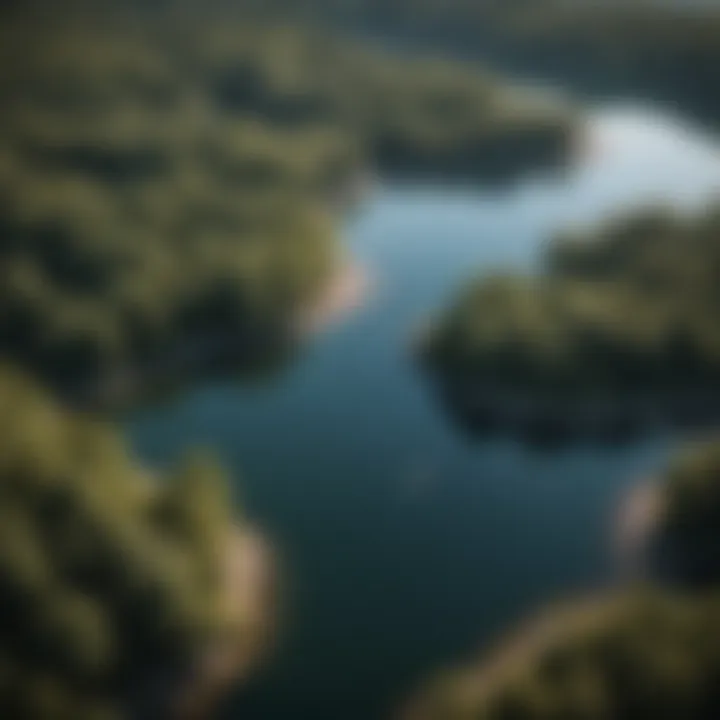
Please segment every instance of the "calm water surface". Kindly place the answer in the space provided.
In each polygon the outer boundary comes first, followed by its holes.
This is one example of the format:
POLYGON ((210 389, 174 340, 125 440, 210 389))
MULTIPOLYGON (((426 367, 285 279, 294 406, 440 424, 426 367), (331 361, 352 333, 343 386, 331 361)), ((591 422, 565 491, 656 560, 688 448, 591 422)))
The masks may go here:
POLYGON ((562 178, 530 180, 506 191, 428 187, 381 187, 347 227, 347 243, 374 280, 369 301, 343 323, 313 341, 296 363, 273 382, 254 389, 235 382, 205 384, 172 403, 136 414, 127 427, 141 457, 160 463, 197 444, 213 447, 235 475, 246 512, 265 528, 284 558, 286 592, 282 644, 275 661, 255 686, 231 703, 225 717, 247 720, 372 720, 383 717, 427 673, 480 648, 530 608, 570 592, 605 583, 612 571, 608 550, 608 529, 614 508, 629 483, 659 467, 674 442, 665 438, 618 450, 583 447, 552 454, 536 453, 510 441, 473 442, 459 433, 437 405, 407 353, 407 339, 428 314, 440 308, 469 276, 502 268, 531 268, 551 231, 569 222, 586 222, 640 202, 697 202, 720 190, 720 146, 673 118, 648 110, 618 107, 596 112, 584 156, 562 178))

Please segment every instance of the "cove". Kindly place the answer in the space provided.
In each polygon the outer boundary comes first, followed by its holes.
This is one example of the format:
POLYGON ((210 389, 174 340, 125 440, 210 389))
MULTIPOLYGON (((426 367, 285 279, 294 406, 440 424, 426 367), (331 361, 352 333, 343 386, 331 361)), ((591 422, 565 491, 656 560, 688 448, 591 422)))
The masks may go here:
POLYGON ((229 701, 224 717, 248 720, 368 720, 386 717, 425 676, 492 642, 526 612, 540 604, 612 581, 613 565, 608 548, 612 516, 628 486, 658 469, 679 438, 657 438, 625 448, 605 449, 580 446, 545 455, 508 440, 477 442, 463 434, 444 413, 407 351, 412 332, 451 297, 459 285, 479 272, 523 268, 531 271, 546 238, 567 223, 596 221, 608 213, 651 202, 696 203, 720 193, 720 144, 677 118, 651 108, 618 106, 593 110, 586 143, 576 161, 560 175, 532 177, 513 187, 494 190, 453 187, 381 185, 346 226, 346 244, 373 281, 366 303, 342 322, 314 339, 290 368, 271 380, 254 386, 231 381, 204 383, 176 399, 136 413, 125 422, 132 443, 143 460, 160 465, 190 445, 213 448, 237 480, 239 497, 249 516, 268 533, 283 560, 285 609, 276 656, 256 685, 229 701))

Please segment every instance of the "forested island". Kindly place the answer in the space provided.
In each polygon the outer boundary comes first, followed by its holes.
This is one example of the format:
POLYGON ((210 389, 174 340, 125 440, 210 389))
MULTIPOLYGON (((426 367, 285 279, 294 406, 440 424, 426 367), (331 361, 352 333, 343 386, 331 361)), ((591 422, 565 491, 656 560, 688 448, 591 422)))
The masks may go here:
POLYGON ((560 0, 531 1, 522 3, 495 3, 492 17, 484 23, 480 17, 475 26, 478 30, 475 43, 481 57, 493 58, 498 64, 543 79, 554 79, 586 95, 634 96, 638 94, 679 108, 715 128, 720 120, 720 102, 712 90, 714 70, 720 61, 720 13, 716 4, 681 0, 664 2, 564 2, 560 0))
POLYGON ((720 606, 716 592, 719 528, 717 521, 720 492, 720 442, 714 440, 682 452, 655 486, 660 499, 654 533, 665 538, 664 549, 654 560, 673 561, 673 574, 654 575, 654 582, 643 587, 621 588, 608 595, 568 604, 547 611, 522 626, 483 662, 446 673, 427 686, 400 716, 405 720, 558 720, 562 718, 590 718, 620 720, 651 718, 710 720, 720 714, 720 644, 717 633, 720 622, 720 606), (697 574, 701 564, 705 573, 697 574))
POLYGON ((252 576, 245 570, 256 542, 241 519, 235 519, 222 472, 209 460, 190 459, 162 476, 137 464, 113 429, 59 408, 18 372, 4 367, 0 372, 0 536, 0 715, 5 718, 95 720, 115 718, 193 718, 229 682, 239 682, 262 649, 271 611, 269 577, 252 576))
POLYGON ((540 0, 370 0, 343 3, 338 0, 273 0, 263 3, 256 0, 243 0, 247 6, 301 17, 310 23, 322 22, 350 33, 365 35, 491 63, 504 70, 540 80, 559 83, 584 95, 641 95, 679 106, 715 127, 720 119, 720 108, 715 87, 715 69, 720 61, 720 13, 715 3, 680 0, 636 2, 540 0))
POLYGON ((124 394, 148 373, 164 377, 229 356, 236 367, 272 365, 295 343, 296 317, 321 299, 343 256, 335 238, 337 206, 351 196, 367 169, 413 176, 464 176, 482 183, 563 160, 572 145, 577 125, 571 112, 523 97, 483 70, 447 62, 397 57, 307 30, 202 12, 125 15, 118 7, 104 16, 81 2, 77 13, 43 4, 33 12, 9 11, 2 28, 0 148, 0 352, 78 398, 124 394))
POLYGON ((420 344, 420 353, 453 413, 480 430, 500 429, 542 440, 559 440, 580 437, 623 439, 638 431, 672 425, 695 427, 717 422, 720 385, 720 336, 717 332, 720 268, 720 214, 714 205, 694 215, 685 216, 662 208, 637 211, 592 229, 563 233, 549 246, 544 259, 544 271, 537 277, 499 277, 474 281, 430 329, 420 344))

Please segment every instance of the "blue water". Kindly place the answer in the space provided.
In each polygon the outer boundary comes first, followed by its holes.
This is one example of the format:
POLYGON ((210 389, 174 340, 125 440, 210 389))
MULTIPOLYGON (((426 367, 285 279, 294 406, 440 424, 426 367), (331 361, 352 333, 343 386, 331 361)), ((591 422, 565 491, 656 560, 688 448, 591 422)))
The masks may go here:
POLYGON ((559 226, 596 220, 608 211, 668 200, 691 205, 720 191, 720 146, 679 120, 647 109, 615 107, 595 112, 583 154, 562 177, 529 179, 511 190, 381 186, 346 228, 347 246, 373 279, 367 302, 340 324, 311 341, 296 363, 273 381, 253 388, 233 381, 204 384, 168 404, 143 411, 130 420, 127 428, 140 456, 152 462, 165 463, 193 444, 213 447, 236 478, 244 511, 266 530, 283 557, 284 594, 281 641, 275 659, 257 681, 231 701, 225 717, 247 720, 371 720, 384 717, 426 675, 479 649, 534 606, 606 582, 613 575, 608 540, 613 512, 629 484, 660 467, 675 441, 664 437, 616 450, 580 447, 550 454, 535 452, 506 439, 476 443, 458 431, 436 402, 408 354, 408 339, 428 315, 442 307, 467 277, 509 268, 533 269, 544 242, 559 226))

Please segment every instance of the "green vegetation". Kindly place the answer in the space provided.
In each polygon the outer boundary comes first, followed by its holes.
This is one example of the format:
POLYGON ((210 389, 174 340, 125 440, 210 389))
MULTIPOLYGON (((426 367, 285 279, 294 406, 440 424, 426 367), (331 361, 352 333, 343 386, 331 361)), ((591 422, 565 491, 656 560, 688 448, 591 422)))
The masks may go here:
POLYGON ((712 68, 720 56, 720 13, 715 3, 671 2, 584 2, 568 3, 561 0, 544 0, 544 2, 526 2, 504 12, 495 11, 496 24, 506 48, 514 53, 571 79, 574 75, 583 83, 592 83, 601 75, 607 79, 598 85, 623 90, 645 90, 663 99, 676 99, 684 104, 704 106, 714 111, 717 120, 718 105, 712 94, 712 68))
POLYGON ((485 665, 450 673, 435 683, 403 717, 409 720, 559 720, 567 718, 594 720, 636 720, 640 718, 710 720, 719 714, 718 678, 720 674, 720 643, 716 635, 720 617, 720 606, 715 599, 666 596, 652 591, 634 592, 555 611, 533 623, 485 665))
POLYGON ((290 312, 312 298, 332 269, 335 252, 332 223, 309 190, 347 148, 335 134, 313 128, 296 132, 273 128, 249 117, 230 117, 216 111, 204 91, 207 81, 184 69, 169 47, 133 33, 90 25, 73 30, 7 29, 0 83, 5 111, 0 122, 0 251, 2 255, 0 342, 4 354, 64 385, 88 384, 134 364, 162 364, 183 354, 201 356, 229 336, 240 353, 248 353, 284 332, 290 312))
POLYGON ((357 30, 479 59, 531 76, 556 80, 582 93, 645 94, 662 101, 680 103, 684 109, 715 125, 720 115, 714 71, 720 61, 720 12, 716 3, 686 0, 635 1, 597 0, 360 0, 353 2, 334 0, 268 0, 263 5, 272 13, 299 13, 309 22, 325 22, 353 31, 357 30))
POLYGON ((664 503, 665 511, 662 520, 663 527, 673 532, 717 535, 720 531, 720 442, 708 442, 692 448, 677 459, 670 469, 663 485, 664 503))
POLYGON ((564 2, 560 0, 517 3, 516 8, 495 13, 484 25, 477 24, 476 42, 487 46, 487 55, 533 75, 557 78, 581 92, 598 92, 605 94, 643 95, 678 106, 684 111, 715 128, 720 118, 720 105, 715 88, 714 70, 720 62, 720 11, 716 3, 674 2, 564 2))
POLYGON ((527 397, 527 414, 567 413, 567 423, 580 432, 585 425, 603 424, 603 417, 629 415, 642 422, 663 418, 685 423, 712 421, 713 401, 720 389, 720 335, 717 331, 720 302, 718 283, 720 268, 720 215, 714 207, 692 218, 678 217, 665 210, 642 211, 588 233, 568 234, 557 239, 547 252, 545 273, 538 278, 494 278, 477 280, 431 330, 423 348, 426 360, 442 381, 472 391, 481 403, 483 394, 497 407, 518 396, 527 397))
POLYGON ((658 516, 652 529, 650 564, 658 576, 672 581, 702 586, 717 582, 720 577, 720 443, 716 441, 699 443, 680 455, 671 466, 659 489, 658 516))
POLYGON ((720 599, 717 595, 720 491, 720 442, 716 440, 690 449, 675 460, 658 486, 662 498, 656 531, 665 541, 655 549, 655 558, 673 573, 657 575, 653 587, 618 591, 615 595, 557 608, 530 622, 480 665, 448 672, 426 689, 408 709, 405 720, 561 720, 566 718, 629 720, 640 718, 666 718, 670 720, 711 720, 720 714, 720 599), (673 592, 662 586, 667 578, 677 586, 673 592))
POLYGON ((369 163, 387 172, 448 174, 493 178, 555 160, 566 152, 573 124, 569 116, 520 99, 484 73, 452 64, 394 57, 293 28, 252 23, 232 15, 215 20, 212 13, 126 13, 110 3, 102 14, 40 4, 41 11, 5 15, 0 36, 0 352, 62 387, 94 388, 112 378, 120 387, 150 369, 197 364, 223 352, 256 362, 292 342, 295 315, 318 299, 339 258, 329 203, 369 163))
POLYGON ((221 573, 233 524, 224 482, 216 468, 204 461, 195 461, 162 479, 135 464, 114 432, 101 424, 60 411, 23 378, 4 368, 0 373, 0 711, 2 718, 37 720, 102 720, 129 717, 163 717, 179 682, 192 682, 192 670, 199 654, 219 636, 225 639, 241 630, 223 609, 221 573))

